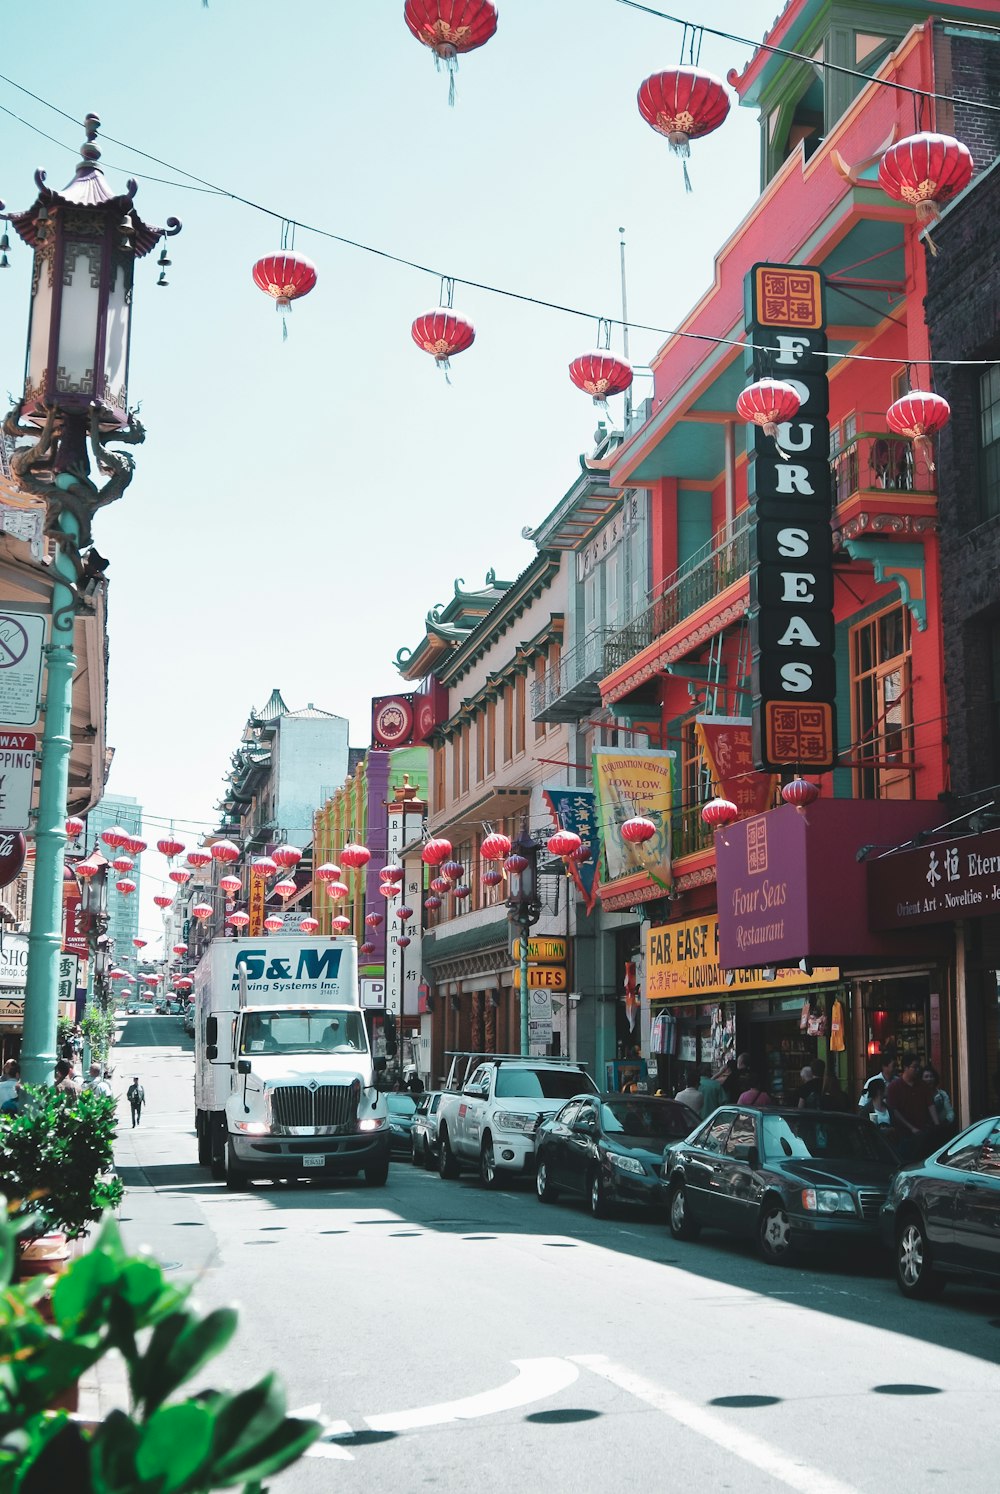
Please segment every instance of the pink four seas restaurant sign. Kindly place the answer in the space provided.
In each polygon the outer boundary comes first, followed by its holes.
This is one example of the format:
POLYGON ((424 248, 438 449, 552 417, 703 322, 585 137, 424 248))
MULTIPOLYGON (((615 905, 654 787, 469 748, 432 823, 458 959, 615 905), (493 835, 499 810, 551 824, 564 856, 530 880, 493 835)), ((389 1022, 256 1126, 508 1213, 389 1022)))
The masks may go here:
POLYGON ((1000 913, 1000 829, 978 835, 961 837, 887 855, 868 861, 868 876, 870 919, 874 928, 901 929, 932 922, 939 923, 1000 913))

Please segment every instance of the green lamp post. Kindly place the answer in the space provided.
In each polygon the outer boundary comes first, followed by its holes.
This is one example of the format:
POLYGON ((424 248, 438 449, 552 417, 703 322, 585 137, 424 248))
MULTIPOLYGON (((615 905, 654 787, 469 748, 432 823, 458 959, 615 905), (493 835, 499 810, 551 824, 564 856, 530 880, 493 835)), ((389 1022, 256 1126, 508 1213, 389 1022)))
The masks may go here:
POLYGON ((132 206, 138 184, 129 180, 125 194, 113 194, 105 181, 95 140, 100 121, 93 113, 84 120, 87 136, 73 180, 60 192, 47 187, 44 172, 35 172, 39 197, 26 212, 7 215, 12 229, 34 252, 24 392, 4 421, 5 434, 22 443, 11 454, 11 473, 20 488, 44 499, 53 580, 51 625, 46 654, 47 669, 22 1053, 22 1074, 32 1084, 50 1078, 56 1049, 63 868, 70 752, 75 618, 92 604, 88 600, 106 564, 93 548, 92 523, 96 511, 121 497, 134 473, 131 454, 109 450, 107 442, 141 443, 146 433, 126 403, 134 266, 163 236, 178 232, 181 224, 172 218, 163 229, 144 224, 132 206))
POLYGON ((519 985, 520 1049, 522 1056, 528 1056, 530 1047, 529 1034, 529 936, 531 927, 538 921, 541 913, 541 905, 538 892, 538 849, 525 826, 511 848, 511 855, 506 863, 509 869, 508 920, 517 926, 519 934, 519 985))

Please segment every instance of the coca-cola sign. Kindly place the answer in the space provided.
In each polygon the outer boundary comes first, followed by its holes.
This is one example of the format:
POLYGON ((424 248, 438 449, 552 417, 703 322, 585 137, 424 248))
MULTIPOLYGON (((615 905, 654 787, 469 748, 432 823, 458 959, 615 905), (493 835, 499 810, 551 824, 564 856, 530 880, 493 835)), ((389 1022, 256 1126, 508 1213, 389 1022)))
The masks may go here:
POLYGON ((26 840, 22 831, 0 831, 0 887, 6 887, 14 881, 23 867, 26 854, 26 840))

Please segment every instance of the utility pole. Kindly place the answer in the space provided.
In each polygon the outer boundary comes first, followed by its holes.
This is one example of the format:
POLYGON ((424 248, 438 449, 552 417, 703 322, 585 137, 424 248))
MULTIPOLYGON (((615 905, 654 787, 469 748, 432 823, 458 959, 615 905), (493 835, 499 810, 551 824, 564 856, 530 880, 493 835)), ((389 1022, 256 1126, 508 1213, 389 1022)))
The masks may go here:
POLYGON ((519 934, 520 1051, 523 1057, 529 1054, 529 1032, 528 945, 530 928, 539 920, 541 909, 538 893, 538 849, 524 825, 518 838, 513 844, 508 864, 515 863, 516 869, 511 869, 509 885, 510 895, 507 903, 509 920, 517 926, 519 934))

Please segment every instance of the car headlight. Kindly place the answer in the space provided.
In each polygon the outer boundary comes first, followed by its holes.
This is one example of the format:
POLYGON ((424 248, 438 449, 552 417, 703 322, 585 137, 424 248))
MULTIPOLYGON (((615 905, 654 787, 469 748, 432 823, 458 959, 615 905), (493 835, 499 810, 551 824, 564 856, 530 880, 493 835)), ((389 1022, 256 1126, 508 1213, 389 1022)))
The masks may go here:
POLYGON ((498 1111, 494 1117, 494 1124, 496 1128, 531 1133, 535 1128, 537 1117, 532 1114, 498 1111))
POLYGON ((358 1130, 362 1132, 370 1132, 375 1131, 384 1127, 386 1123, 385 1117, 380 1116, 364 1118, 358 1122, 358 1130))
POLYGON ((235 1129, 248 1135, 261 1136, 270 1134, 271 1128, 265 1122, 251 1121, 235 1122, 235 1129))
POLYGON ((638 1175, 644 1175, 645 1169, 640 1161, 635 1157, 610 1153, 610 1160, 613 1167, 623 1172, 638 1175))
POLYGON ((801 1193, 801 1201, 804 1209, 811 1212, 826 1213, 846 1212, 853 1214, 857 1213, 853 1196, 848 1192, 830 1189, 804 1189, 801 1193))

